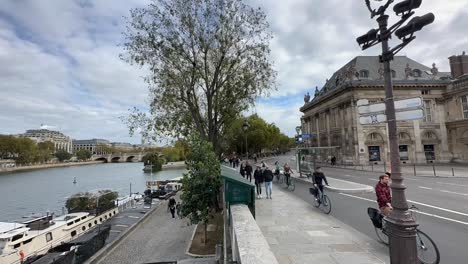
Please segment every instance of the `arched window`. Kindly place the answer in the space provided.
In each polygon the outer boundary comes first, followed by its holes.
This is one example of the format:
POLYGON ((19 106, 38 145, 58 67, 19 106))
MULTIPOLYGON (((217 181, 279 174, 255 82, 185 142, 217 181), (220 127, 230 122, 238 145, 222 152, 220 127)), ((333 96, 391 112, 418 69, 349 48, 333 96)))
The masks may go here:
POLYGON ((417 78, 420 77, 421 77, 421 71, 418 69, 414 69, 413 72, 413 77, 417 78))
POLYGON ((360 78, 368 78, 369 76, 369 71, 367 70, 361 70, 360 73, 360 78))
POLYGON ((396 72, 393 70, 391 70, 391 74, 392 78, 396 78, 396 72))

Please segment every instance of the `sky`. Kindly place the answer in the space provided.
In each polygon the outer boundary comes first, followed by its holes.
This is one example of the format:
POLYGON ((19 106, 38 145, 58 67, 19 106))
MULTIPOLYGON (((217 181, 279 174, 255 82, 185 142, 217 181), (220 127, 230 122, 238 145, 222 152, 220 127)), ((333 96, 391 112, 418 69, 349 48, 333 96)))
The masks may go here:
MULTIPOLYGON (((148 89, 142 78, 148 74, 146 70, 128 64, 119 59, 125 26, 124 16, 129 16, 129 9, 147 6, 151 0, 2 0, 0 4, 0 134, 13 134, 24 133, 26 129, 46 128, 60 131, 75 139, 102 138, 119 142, 141 143, 139 135, 130 138, 127 128, 118 117, 127 115, 129 109, 135 107, 143 108, 147 106, 148 89)), ((256 113, 269 122, 275 123, 286 135, 293 136, 301 115, 299 108, 304 104, 303 97, 306 92, 313 94, 316 86, 321 88, 334 72, 357 55, 378 55, 380 48, 376 47, 362 52, 354 40, 377 25, 370 17, 363 1, 355 0, 261 0, 245 0, 250 6, 261 7, 266 13, 275 38, 270 42, 272 60, 277 73, 278 90, 271 92, 269 97, 260 98, 248 113, 256 113)), ((417 33, 417 39, 399 53, 429 66, 435 61, 440 71, 450 71, 447 57, 468 51, 468 35, 465 30, 468 25, 468 0, 424 0, 422 6, 416 11, 418 16, 432 11, 436 17, 435 23, 417 33)), ((395 20, 395 15, 391 14, 391 22, 395 20)), ((397 39, 390 42, 397 45, 397 39)))

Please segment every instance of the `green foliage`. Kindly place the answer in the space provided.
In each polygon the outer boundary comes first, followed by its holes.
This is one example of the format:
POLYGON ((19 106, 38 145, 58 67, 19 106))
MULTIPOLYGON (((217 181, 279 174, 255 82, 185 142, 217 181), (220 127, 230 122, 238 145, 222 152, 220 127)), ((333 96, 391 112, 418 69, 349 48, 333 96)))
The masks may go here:
POLYGON ((56 152, 55 155, 60 162, 62 162, 66 160, 69 160, 72 156, 72 154, 64 150, 60 150, 56 152))
POLYGON ((83 160, 85 161, 91 158, 92 157, 92 153, 88 150, 84 149, 79 149, 81 150, 78 150, 75 154, 78 160, 83 160))
POLYGON ((153 169, 153 173, 154 172, 162 170, 162 166, 165 162, 164 158, 160 155, 162 154, 158 152, 150 152, 152 153, 147 153, 142 159, 143 163, 146 165, 152 164, 153 169))
POLYGON ((125 120, 132 135, 137 129, 142 128, 142 136, 155 139, 162 135, 183 136, 196 132, 213 144, 215 152, 219 154, 221 142, 227 127, 234 118, 253 104, 258 96, 266 94, 273 88, 276 75, 270 57, 269 41, 272 37, 264 12, 259 8, 253 8, 247 5, 241 0, 201 0, 197 1, 175 0, 155 0, 149 6, 131 10, 127 25, 124 47, 126 52, 121 57, 129 63, 147 67, 152 70, 146 80, 150 88, 150 113, 142 112, 135 108, 125 120))
POLYGON ((245 154, 245 137, 247 137, 247 143, 249 154, 261 152, 262 150, 277 151, 285 151, 294 146, 294 139, 290 138, 283 134, 281 132, 277 126, 273 123, 270 124, 255 114, 245 118, 239 118, 232 122, 228 130, 226 138, 227 145, 226 147, 229 152, 235 151, 235 152, 245 154), (244 131, 243 126, 245 119, 249 124, 247 131, 244 131))
POLYGON ((211 217, 214 210, 218 209, 218 199, 221 185, 220 172, 220 165, 211 143, 203 140, 199 135, 195 134, 190 136, 189 143, 190 150, 187 156, 186 161, 188 173, 183 175, 183 192, 181 196, 182 202, 182 215, 188 217, 192 224, 202 223, 206 224, 211 217))
POLYGON ((118 193, 110 190, 99 190, 97 193, 83 192, 75 194, 68 198, 65 205, 69 212, 75 212, 79 211, 92 210, 97 208, 106 210, 113 207, 118 196, 118 193))

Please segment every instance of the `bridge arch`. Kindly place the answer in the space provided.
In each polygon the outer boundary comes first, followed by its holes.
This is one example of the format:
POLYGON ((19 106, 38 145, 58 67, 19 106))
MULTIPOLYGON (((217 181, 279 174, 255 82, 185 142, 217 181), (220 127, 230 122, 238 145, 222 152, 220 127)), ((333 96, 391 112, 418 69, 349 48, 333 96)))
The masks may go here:
POLYGON ((120 162, 120 158, 122 157, 113 157, 111 160, 112 163, 116 163, 120 162))
POLYGON ((132 155, 130 157, 129 155, 126 159, 126 162, 133 162, 134 159, 137 158, 136 156, 132 155))
POLYGON ((103 163, 108 163, 108 160, 104 157, 100 157, 93 160, 98 161, 103 161, 103 163))

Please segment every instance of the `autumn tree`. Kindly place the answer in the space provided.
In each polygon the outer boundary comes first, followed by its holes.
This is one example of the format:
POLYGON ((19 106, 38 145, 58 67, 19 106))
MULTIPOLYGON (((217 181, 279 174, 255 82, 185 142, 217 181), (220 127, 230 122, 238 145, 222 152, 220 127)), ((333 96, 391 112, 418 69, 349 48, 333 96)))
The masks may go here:
POLYGON ((125 120, 129 126, 131 135, 140 127, 144 137, 151 137, 155 139, 161 136, 173 137, 186 136, 195 130, 204 139, 212 143, 215 151, 220 154, 220 141, 223 137, 230 122, 242 112, 254 104, 257 97, 268 93, 274 86, 275 73, 269 58, 269 42, 272 37, 264 12, 260 9, 251 7, 238 0, 154 0, 148 7, 132 9, 126 25, 124 51, 121 57, 128 62, 150 69, 146 80, 149 86, 150 108, 147 113, 135 108, 125 120))

